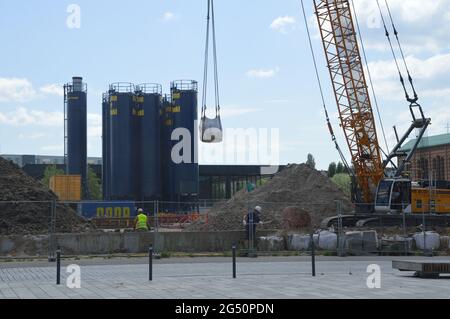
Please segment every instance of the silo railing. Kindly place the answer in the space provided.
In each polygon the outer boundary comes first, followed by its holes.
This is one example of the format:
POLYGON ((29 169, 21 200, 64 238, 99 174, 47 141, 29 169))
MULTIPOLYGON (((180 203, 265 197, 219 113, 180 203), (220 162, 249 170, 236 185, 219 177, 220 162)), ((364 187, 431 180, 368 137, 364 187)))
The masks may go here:
POLYGON ((154 83, 144 83, 136 86, 136 93, 153 94, 157 94, 162 95, 162 85, 154 83))
POLYGON ((187 91, 191 90, 194 91, 198 91, 198 82, 197 82, 193 80, 176 80, 171 83, 171 89, 173 89, 183 91, 187 91))
POLYGON ((135 91, 135 86, 133 83, 123 82, 118 82, 116 83, 112 83, 110 86, 110 93, 134 93, 135 91))

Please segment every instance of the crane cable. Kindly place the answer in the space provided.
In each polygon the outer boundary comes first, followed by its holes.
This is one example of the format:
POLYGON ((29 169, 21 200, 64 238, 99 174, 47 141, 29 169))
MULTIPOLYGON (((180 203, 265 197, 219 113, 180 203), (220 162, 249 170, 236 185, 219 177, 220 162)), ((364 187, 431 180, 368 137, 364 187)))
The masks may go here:
MULTIPOLYGON (((362 49, 364 59, 366 66, 373 97, 374 97, 374 100, 377 112, 378 117, 381 127, 384 140, 386 147, 387 153, 390 153, 389 146, 381 114, 378 102, 378 100, 373 83, 371 72, 369 66, 367 57, 365 47, 363 40, 358 17, 354 3, 354 1, 351 1, 355 18, 356 23, 360 41, 362 49)), ((386 151, 385 153, 381 147, 380 148, 380 149, 384 154, 387 157, 386 151)))
POLYGON ((325 100, 322 83, 321 82, 319 73, 317 63, 316 55, 313 47, 311 35, 308 23, 305 9, 303 0, 301 0, 301 3, 303 15, 309 43, 316 75, 318 86, 319 88, 327 123, 332 139, 344 165, 349 175, 355 178, 355 174, 349 165, 339 145, 331 123, 325 100))
POLYGON ((218 64, 217 53, 216 34, 215 21, 214 4, 214 0, 208 0, 207 24, 205 54, 204 77, 203 87, 202 104, 202 118, 206 117, 206 111, 208 80, 209 55, 210 37, 210 29, 212 25, 213 55, 214 71, 214 76, 216 113, 216 117, 220 117, 220 104, 219 83, 218 64))
POLYGON ((399 39, 399 33, 395 25, 391 10, 387 0, 385 0, 385 2, 388 12, 390 19, 394 32, 400 52, 408 75, 408 79, 411 85, 416 101, 418 100, 418 95, 416 91, 412 77, 406 60, 402 46, 399 39))
POLYGON ((389 14, 391 18, 391 22, 394 29, 394 33, 396 36, 398 45, 399 45, 403 61, 406 67, 408 74, 408 79, 413 90, 414 98, 411 98, 406 88, 405 81, 398 62, 397 55, 396 55, 386 23, 383 12, 380 5, 379 0, 376 0, 379 11, 383 24, 386 36, 388 40, 392 54, 394 58, 395 64, 400 77, 400 81, 404 90, 405 96, 408 102, 412 104, 418 102, 418 96, 415 89, 412 77, 411 77, 404 54, 403 55, 403 50, 400 43, 397 30, 394 23, 391 13, 387 0, 385 0, 387 7, 388 5, 389 14))

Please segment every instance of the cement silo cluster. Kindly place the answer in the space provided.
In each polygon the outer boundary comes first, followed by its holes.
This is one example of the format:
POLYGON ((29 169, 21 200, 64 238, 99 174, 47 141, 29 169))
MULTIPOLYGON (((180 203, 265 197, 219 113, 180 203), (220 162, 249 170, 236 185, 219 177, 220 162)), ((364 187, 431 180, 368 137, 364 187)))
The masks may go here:
MULTIPOLYGON (((105 200, 118 200, 147 201, 160 200, 178 202, 192 202, 197 200, 199 189, 199 171, 197 157, 197 129, 196 131, 198 86, 196 81, 173 81, 171 85, 171 93, 163 96, 161 84, 145 84, 117 83, 111 84, 109 90, 103 96, 103 192, 105 200), (190 148, 189 159, 179 163, 178 157, 174 160, 172 154, 175 146, 179 143, 178 137, 186 143, 177 133, 177 128, 189 133, 189 142, 190 148)), ((183 149, 180 154, 185 160, 188 150, 183 149)))

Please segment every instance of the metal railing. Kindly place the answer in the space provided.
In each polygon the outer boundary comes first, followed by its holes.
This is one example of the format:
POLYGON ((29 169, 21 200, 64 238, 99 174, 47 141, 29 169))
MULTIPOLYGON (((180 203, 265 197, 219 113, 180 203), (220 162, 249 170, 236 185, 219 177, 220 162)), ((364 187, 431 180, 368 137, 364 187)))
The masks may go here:
POLYGON ((114 83, 110 84, 110 94, 119 93, 134 93, 135 91, 135 86, 133 83, 125 82, 116 82, 118 83, 114 83))
POLYGON ((140 84, 136 85, 136 93, 152 94, 157 94, 162 95, 162 85, 154 83, 142 83, 144 84, 140 84))
POLYGON ((198 91, 198 82, 193 80, 176 80, 171 83, 171 88, 172 90, 189 91, 198 91))

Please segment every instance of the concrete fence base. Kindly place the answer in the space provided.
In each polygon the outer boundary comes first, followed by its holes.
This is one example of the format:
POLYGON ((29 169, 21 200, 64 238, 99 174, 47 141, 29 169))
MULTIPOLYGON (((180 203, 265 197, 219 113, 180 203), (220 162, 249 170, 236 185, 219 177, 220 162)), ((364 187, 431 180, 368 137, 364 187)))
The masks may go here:
MULTIPOLYGON (((245 231, 225 231, 223 232, 161 232, 156 234, 151 232, 109 233, 63 234, 59 234, 55 235, 55 247, 59 246, 65 255, 82 255, 129 254, 147 253, 150 245, 153 244, 157 252, 219 252, 230 251, 233 243, 238 243, 247 237, 245 231)), ((45 235, 41 236, 0 236, 0 256, 5 257, 48 257, 49 237, 45 235)), ((258 236, 265 236, 274 232, 266 231, 258 231, 258 236)))

